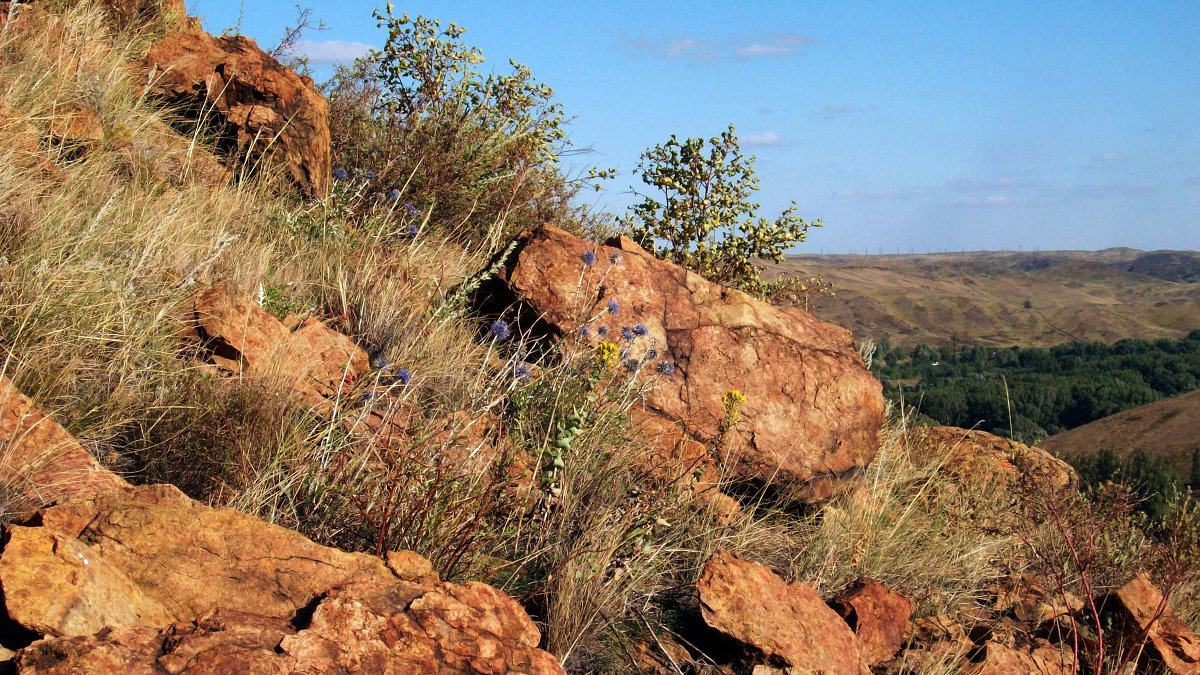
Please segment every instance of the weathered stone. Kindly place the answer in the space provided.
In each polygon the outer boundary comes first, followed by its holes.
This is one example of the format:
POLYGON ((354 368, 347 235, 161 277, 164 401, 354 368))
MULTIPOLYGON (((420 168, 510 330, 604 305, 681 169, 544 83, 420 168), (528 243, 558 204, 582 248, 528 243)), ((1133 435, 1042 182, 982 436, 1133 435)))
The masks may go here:
POLYGON ((1182 621, 1177 618, 1147 574, 1142 574, 1109 596, 1098 599, 1097 605, 1102 613, 1114 616, 1114 624, 1123 628, 1126 644, 1134 644, 1144 637, 1145 643, 1138 666, 1140 672, 1165 672, 1192 675, 1200 673, 1200 638, 1182 621))
POLYGON ((66 537, 76 537, 165 608, 176 619, 189 620, 215 607, 286 618, 329 590, 358 581, 395 579, 380 559, 363 554, 346 553, 315 544, 298 533, 230 509, 207 507, 191 500, 171 486, 158 485, 131 488, 76 500, 41 511, 42 530, 66 537))
POLYGON ((964 671, 975 675, 1011 675, 1018 673, 1033 675, 1066 675, 1076 673, 1073 651, 1067 648, 1060 648, 1042 639, 1038 639, 1026 648, 1013 647, 996 641, 989 641, 979 651, 976 663, 968 664, 964 671))
POLYGON ((73 437, 34 405, 32 401, 18 391, 8 378, 0 374, 0 483, 9 493, 12 502, 6 505, 8 512, 17 512, 38 507, 73 495, 93 494, 126 485, 123 479, 101 467, 93 456, 73 437))
POLYGON ((215 610, 191 622, 182 622, 159 631, 147 628, 106 629, 88 637, 47 639, 34 643, 17 654, 17 672, 22 674, 127 672, 188 674, 369 672, 400 675, 416 674, 443 675, 465 673, 559 675, 563 672, 553 657, 535 647, 541 636, 522 609, 503 593, 482 584, 418 586, 398 582, 357 584, 331 593, 318 604, 308 625, 300 630, 286 620, 239 611, 215 610))
POLYGON ((927 443, 931 448, 943 450, 950 453, 943 469, 960 480, 1005 487, 1015 485, 1023 476, 1035 480, 1047 489, 1063 489, 1076 485, 1078 480, 1073 468, 1067 463, 1036 447, 1032 447, 985 432, 951 427, 933 427, 917 432, 917 441, 927 443))
POLYGON ((899 594, 891 591, 874 579, 862 577, 857 580, 844 592, 830 602, 830 606, 843 617, 862 643, 868 664, 873 666, 888 660, 901 648, 912 610, 912 602, 899 594))
POLYGON ((330 138, 326 102, 309 80, 304 79, 261 50, 252 39, 241 36, 215 38, 194 23, 188 21, 182 28, 163 37, 146 56, 145 67, 155 73, 155 89, 171 102, 198 110, 203 106, 217 120, 221 149, 232 154, 246 155, 246 161, 252 165, 262 160, 281 163, 292 180, 309 195, 323 195, 330 185, 330 138))
POLYGON ((550 225, 523 236, 500 276, 475 296, 483 311, 500 311, 516 305, 519 328, 574 334, 587 323, 596 342, 601 324, 619 336, 622 326, 644 325, 648 333, 631 344, 630 356, 641 357, 652 344, 662 360, 674 364, 674 376, 661 378, 645 397, 647 409, 683 425, 696 440, 709 444, 722 436, 726 416, 722 395, 736 389, 748 398, 739 408, 741 420, 728 464, 735 476, 745 480, 794 484, 843 474, 868 465, 877 451, 883 406, 880 383, 867 371, 847 331, 819 321, 800 309, 773 307, 739 292, 707 282, 697 275, 655 258, 624 238, 599 248, 550 225), (585 268, 579 257, 584 250, 594 250, 600 262, 585 268), (605 312, 609 300, 621 305, 616 316, 605 312), (610 256, 624 257, 620 265, 606 264, 610 256))
POLYGON ((226 282, 218 282, 197 296, 193 304, 193 337, 199 340, 210 360, 220 367, 234 373, 267 378, 285 385, 305 405, 323 410, 328 401, 342 395, 369 367, 367 354, 348 337, 330 328, 315 318, 309 317, 291 332, 274 316, 264 310, 245 292, 226 282))
POLYGON ((89 635, 107 626, 138 625, 165 625, 171 618, 161 604, 148 597, 119 570, 112 567, 90 547, 73 537, 66 537, 38 528, 10 526, 4 531, 7 540, 0 558, 0 587, 3 591, 3 605, 11 620, 39 634, 56 636, 89 635))
POLYGON ((708 625, 741 642, 770 661, 777 660, 800 671, 865 674, 869 672, 864 647, 847 625, 808 585, 798 582, 789 585, 765 566, 741 559, 729 552, 718 551, 706 562, 697 585, 703 619, 708 625))

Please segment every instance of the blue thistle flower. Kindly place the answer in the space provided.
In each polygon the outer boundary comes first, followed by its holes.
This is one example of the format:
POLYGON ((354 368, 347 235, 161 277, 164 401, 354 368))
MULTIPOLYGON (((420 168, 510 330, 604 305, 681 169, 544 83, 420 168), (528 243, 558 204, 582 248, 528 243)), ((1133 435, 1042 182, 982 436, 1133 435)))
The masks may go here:
POLYGON ((373 400, 375 396, 373 391, 367 391, 362 393, 362 399, 363 403, 369 403, 373 400))
POLYGON ((377 178, 377 174, 374 170, 368 169, 365 173, 365 177, 369 180, 374 180, 377 178))
POLYGON ((393 201, 395 201, 399 199, 401 195, 399 190, 393 187, 388 193, 388 198, 393 201))
POLYGON ((522 363, 515 366, 513 373, 515 379, 519 381, 525 381, 529 379, 530 369, 527 364, 522 363))
POLYGON ((611 315, 615 315, 619 313, 620 309, 620 304, 617 300, 613 299, 608 302, 606 306, 607 310, 611 315))
POLYGON ((590 266, 596 262, 596 256, 593 250, 585 250, 580 254, 580 258, 586 266, 590 266))
POLYGON ((332 174, 335 180, 342 181, 346 180, 348 177, 348 173, 346 169, 342 167, 334 168, 333 174, 332 174))
POLYGON ((676 368, 675 364, 672 362, 664 360, 659 362, 656 367, 657 371, 664 376, 671 377, 675 374, 676 368))
POLYGON ((611 264, 615 266, 621 265, 622 261, 622 256, 618 253, 613 253, 609 254, 609 259, 611 264))
POLYGON ((580 327, 579 334, 583 337, 587 338, 591 336, 591 331, 589 327, 585 325, 580 327))
POLYGON ((406 369, 402 368, 397 371, 395 376, 397 380, 403 385, 408 385, 411 380, 411 373, 406 369))
POLYGON ((420 229, 418 225, 414 223, 409 225, 406 231, 408 236, 414 238, 419 234, 420 229))
POLYGON ((378 370, 382 370, 387 367, 389 363, 388 359, 383 355, 381 354, 374 357, 371 362, 371 366, 378 370))
POLYGON ((410 216, 415 216, 420 212, 414 205, 410 204, 406 204, 404 207, 405 212, 410 216))
POLYGON ((642 337, 648 335, 648 330, 646 326, 642 324, 638 324, 634 326, 632 331, 635 336, 642 337))
POLYGON ((635 339, 635 335, 633 330, 627 326, 623 326, 621 329, 621 337, 627 342, 631 342, 635 339))
POLYGON ((511 336, 511 329, 509 323, 501 319, 496 319, 489 327, 489 333, 496 339, 502 341, 508 340, 511 336))
POLYGON ((626 369, 632 372, 637 370, 638 365, 638 361, 633 358, 627 358, 624 362, 626 369))
POLYGON ((609 330, 607 326, 602 325, 598 327, 597 332, 599 336, 603 337, 608 334, 609 330))
POLYGON ((649 347, 646 352, 646 360, 653 360, 657 358, 657 350, 653 347, 649 347))

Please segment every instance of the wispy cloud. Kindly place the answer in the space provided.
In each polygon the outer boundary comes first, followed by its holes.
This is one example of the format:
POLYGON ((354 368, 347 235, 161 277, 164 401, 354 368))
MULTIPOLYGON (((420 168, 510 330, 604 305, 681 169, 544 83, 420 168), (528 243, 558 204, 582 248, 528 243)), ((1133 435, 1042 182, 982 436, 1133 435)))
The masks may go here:
POLYGON ((1144 183, 1118 182, 1105 184, 1080 185, 1070 189, 1068 192, 1070 196, 1091 197, 1103 197, 1149 193, 1153 191, 1153 186, 1144 183))
POLYGON ((828 105, 812 113, 813 117, 819 120, 828 121, 844 118, 876 110, 876 106, 861 107, 853 105, 828 105))
POLYGON ((1119 153, 1110 152, 1106 153, 1103 153, 1091 159, 1091 161, 1095 163, 1108 163, 1121 162, 1127 159, 1126 155, 1119 153))
POLYGON ((768 131, 760 134, 750 134, 740 138, 740 142, 745 145, 752 146, 777 146, 781 144, 781 138, 775 131, 768 131))
POLYGON ((781 33, 719 40, 687 35, 668 38, 630 37, 619 38, 619 43, 630 57, 646 57, 693 61, 702 61, 724 58, 743 60, 771 57, 781 57, 797 54, 805 47, 815 43, 815 39, 796 33, 781 33))
POLYGON ((304 57, 315 63, 325 63, 348 62, 366 55, 372 47, 363 43, 352 41, 335 40, 315 41, 301 40, 296 43, 293 54, 304 57))

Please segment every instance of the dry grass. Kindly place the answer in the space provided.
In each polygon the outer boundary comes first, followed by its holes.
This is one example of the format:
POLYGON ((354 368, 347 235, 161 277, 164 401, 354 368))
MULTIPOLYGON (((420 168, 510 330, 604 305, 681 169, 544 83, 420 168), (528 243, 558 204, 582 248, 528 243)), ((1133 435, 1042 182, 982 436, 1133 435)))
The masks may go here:
MULTIPOLYGON (((198 180, 192 142, 137 145, 137 138, 162 132, 163 118, 122 64, 123 55, 141 49, 138 35, 111 35, 96 8, 85 3, 61 15, 39 15, 37 30, 0 33, 0 102, 17 112, 0 121, 0 148, 13 148, 32 128, 37 162, 0 154, 0 348, 8 377, 80 439, 137 480, 172 480, 200 499, 232 506, 300 530, 322 542, 375 552, 403 545, 428 555, 451 579, 482 575, 522 600, 544 628, 545 646, 575 670, 625 669, 629 641, 671 628, 672 614, 686 608, 701 565, 718 548, 729 549, 831 593, 863 574, 914 598, 922 615, 950 611, 979 600, 986 584, 1019 563, 1015 539, 981 528, 978 515, 998 498, 946 480, 937 469, 945 457, 905 441, 908 419, 892 416, 877 461, 826 505, 806 514, 748 498, 741 516, 722 526, 685 488, 647 466, 645 445, 630 428, 628 413, 657 375, 598 366, 591 352, 569 338, 554 347, 486 338, 455 286, 484 265, 495 245, 464 246, 426 232, 453 232, 454 223, 430 223, 427 214, 397 214, 396 206, 342 185, 325 201, 301 203, 283 193, 270 176, 231 175, 215 186, 198 180), (217 379, 196 363, 179 338, 181 309, 195 290, 217 279, 235 280, 271 311, 316 315, 341 327, 389 369, 375 371, 324 414, 283 404, 270 380, 217 379), (56 142, 49 130, 62 111, 83 108, 96 115, 104 134, 84 147, 56 142), (408 420, 402 443, 362 431, 373 411, 408 420), (526 360, 535 362, 528 383, 513 374, 526 360), (412 372, 407 385, 394 377, 398 367, 412 372), (502 419, 502 429, 482 430, 488 420, 502 419), (566 428, 576 428, 564 446, 558 442, 566 428)), ((499 242, 495 222, 480 241, 499 242)))

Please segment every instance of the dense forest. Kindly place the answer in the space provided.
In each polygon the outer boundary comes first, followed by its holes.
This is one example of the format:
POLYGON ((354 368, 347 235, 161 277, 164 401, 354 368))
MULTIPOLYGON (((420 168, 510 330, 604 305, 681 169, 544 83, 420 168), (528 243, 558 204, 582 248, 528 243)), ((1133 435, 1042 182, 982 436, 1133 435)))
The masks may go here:
POLYGON ((877 346, 871 370, 884 382, 885 395, 915 408, 920 414, 941 424, 980 429, 1028 443, 1121 411, 1200 388, 1200 329, 1179 340, 1122 340, 1115 343, 1069 343, 1047 348, 961 346, 957 348, 920 345, 911 350, 896 349, 885 338, 877 346))

